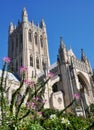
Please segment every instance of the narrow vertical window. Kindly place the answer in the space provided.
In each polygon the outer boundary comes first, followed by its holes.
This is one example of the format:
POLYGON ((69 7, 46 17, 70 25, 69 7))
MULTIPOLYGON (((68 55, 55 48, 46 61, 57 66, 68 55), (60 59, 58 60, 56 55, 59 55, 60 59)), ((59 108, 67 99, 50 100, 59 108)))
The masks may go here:
POLYGON ((16 48, 18 48, 18 38, 16 36, 16 48))
POLYGON ((12 38, 12 42, 11 47, 13 53, 14 50, 14 40, 12 38))
POLYGON ((45 62, 44 63, 44 59, 42 62, 42 67, 44 71, 47 69, 47 66, 45 62))
POLYGON ((29 30, 28 33, 28 39, 31 43, 32 39, 31 30, 29 30))
POLYGON ((14 43, 14 39, 12 39, 11 43, 11 47, 10 56, 11 58, 15 57, 15 52, 14 43))
POLYGON ((34 67, 33 66, 33 58, 34 57, 30 56, 30 66, 34 67))
POLYGON ((17 55, 18 49, 18 38, 16 36, 16 43, 15 48, 16 46, 14 57, 18 56, 17 55))
POLYGON ((39 68, 39 60, 37 56, 36 61, 36 66, 38 70, 39 68))
POLYGON ((21 58, 21 67, 22 65, 22 56, 21 58))
POLYGON ((34 76, 34 71, 32 71, 32 79, 34 76))
POLYGON ((22 32, 20 35, 20 43, 24 42, 23 41, 22 36, 22 32))
POLYGON ((37 46, 37 33, 35 31, 35 43, 37 46))
POLYGON ((41 35, 40 37, 40 42, 42 48, 43 46, 43 39, 41 35))
POLYGON ((44 60, 42 60, 42 67, 44 70, 44 60))
POLYGON ((16 61, 16 71, 18 71, 18 61, 16 61))

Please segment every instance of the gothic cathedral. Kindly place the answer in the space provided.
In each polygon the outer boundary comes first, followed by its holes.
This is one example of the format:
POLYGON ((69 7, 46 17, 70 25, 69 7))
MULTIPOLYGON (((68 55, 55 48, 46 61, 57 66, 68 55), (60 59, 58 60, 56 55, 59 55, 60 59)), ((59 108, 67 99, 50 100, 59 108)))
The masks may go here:
POLYGON ((31 22, 28 21, 28 15, 26 9, 24 8, 22 12, 22 22, 18 21, 18 23, 17 27, 12 23, 11 22, 9 26, 8 47, 8 56, 11 57, 12 61, 8 69, 15 73, 19 75, 19 67, 23 65, 27 67, 28 69, 27 77, 28 79, 32 79, 32 77, 36 77, 36 78, 40 79, 44 77, 45 71, 54 73, 54 77, 50 80, 45 91, 45 98, 46 96, 48 103, 44 106, 48 108, 53 108, 61 110, 66 106, 72 101, 74 97, 72 96, 76 93, 79 93, 80 97, 80 101, 69 109, 68 111, 75 111, 77 115, 86 115, 86 111, 88 107, 91 103, 94 103, 94 80, 93 71, 87 58, 85 55, 83 50, 81 50, 81 58, 79 61, 76 57, 72 50, 73 49, 67 50, 67 49, 62 39, 62 36, 60 39, 60 45, 59 49, 56 63, 52 65, 50 65, 49 53, 48 48, 48 43, 46 30, 46 26, 44 21, 42 18, 40 25, 35 25, 33 21, 31 22))

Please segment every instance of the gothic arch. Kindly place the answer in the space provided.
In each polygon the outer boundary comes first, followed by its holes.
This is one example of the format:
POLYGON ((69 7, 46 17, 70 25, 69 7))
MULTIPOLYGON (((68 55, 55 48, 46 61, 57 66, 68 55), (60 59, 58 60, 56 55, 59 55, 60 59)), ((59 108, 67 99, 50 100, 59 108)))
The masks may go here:
POLYGON ((80 90, 84 91, 85 89, 86 91, 86 92, 89 96, 88 88, 89 84, 88 80, 84 75, 82 72, 78 72, 78 78, 80 86, 80 90))
POLYGON ((79 91, 80 97, 80 101, 83 112, 84 114, 86 112, 87 113, 86 109, 87 110, 88 103, 88 99, 87 101, 89 95, 88 86, 89 88, 89 83, 87 78, 82 72, 78 72, 78 79, 80 88, 79 91))
POLYGON ((52 86, 56 83, 60 81, 60 79, 58 75, 53 79, 55 80, 51 80, 51 86, 52 86))
POLYGON ((53 84, 52 89, 53 92, 58 92, 58 84, 57 86, 58 82, 57 82, 53 84))
POLYGON ((78 74, 84 81, 86 85, 89 85, 89 82, 87 78, 82 72, 78 72, 78 74))

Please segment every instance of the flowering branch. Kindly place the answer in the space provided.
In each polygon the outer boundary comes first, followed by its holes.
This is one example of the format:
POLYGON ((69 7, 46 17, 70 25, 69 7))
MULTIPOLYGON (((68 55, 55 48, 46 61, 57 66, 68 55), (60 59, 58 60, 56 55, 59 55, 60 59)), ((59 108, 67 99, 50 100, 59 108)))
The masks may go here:
POLYGON ((74 98, 70 104, 68 105, 60 112, 58 116, 60 116, 63 112, 67 110, 67 108, 68 108, 73 105, 73 103, 77 100, 79 100, 80 96, 78 93, 75 93, 73 96, 74 98))

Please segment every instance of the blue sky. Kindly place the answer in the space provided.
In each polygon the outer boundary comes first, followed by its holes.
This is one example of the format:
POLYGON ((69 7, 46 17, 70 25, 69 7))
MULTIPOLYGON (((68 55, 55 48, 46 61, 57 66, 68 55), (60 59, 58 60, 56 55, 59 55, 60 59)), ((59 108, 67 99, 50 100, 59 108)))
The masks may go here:
POLYGON ((14 0, 1 0, 0 5, 0 53, 0 69, 1 67, 1 61, 2 57, 7 56, 8 36, 8 30, 9 24, 11 21, 15 24, 17 24, 19 18, 21 21, 21 15, 23 7, 26 7, 28 13, 29 21, 34 20, 34 23, 40 23, 41 19, 44 18, 46 24, 48 37, 49 50, 51 62, 51 64, 55 62, 57 58, 58 51, 59 45, 59 37, 62 36, 67 48, 69 49, 71 45, 71 47, 78 58, 80 58, 80 52, 81 48, 83 48, 85 53, 90 61, 92 67, 94 67, 94 54, 93 56, 94 48, 94 0, 14 0))

